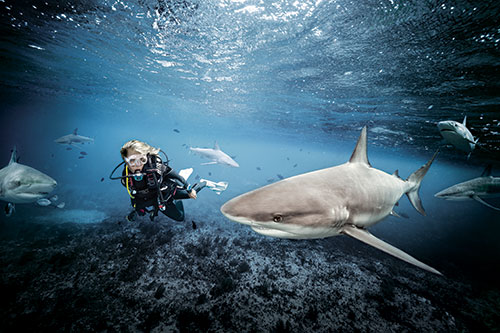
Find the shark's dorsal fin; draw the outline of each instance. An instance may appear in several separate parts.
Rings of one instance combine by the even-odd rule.
[[[487,177],[491,176],[492,166],[492,164],[489,164],[485,169],[481,175],[481,177]]]
[[[349,161],[351,163],[362,163],[371,166],[368,160],[367,155],[367,129],[365,125],[362,130],[361,134],[357,142],[356,146],[352,155]]]
[[[75,128],[73,132],[74,135],[77,135],[78,128]]]
[[[467,116],[464,116],[463,124],[465,128],[466,125],[466,122]]]
[[[17,163],[17,150],[15,146],[14,147],[11,151],[11,157],[8,165],[10,165],[14,163]]]
[[[218,141],[215,141],[214,148],[214,150],[221,150],[217,142]]]

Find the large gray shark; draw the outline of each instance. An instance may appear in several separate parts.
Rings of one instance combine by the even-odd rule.
[[[442,121],[437,124],[440,133],[446,142],[452,145],[456,148],[469,154],[475,149],[478,139],[475,140],[473,136],[469,130],[466,126],[466,121],[467,117],[465,116],[462,124],[452,120]]]
[[[485,202],[482,198],[487,198],[500,197],[500,177],[495,177],[491,176],[491,165],[488,165],[479,178],[478,177],[452,186],[441,191],[435,194],[435,197],[441,198],[447,200],[468,200],[473,199],[490,208],[500,211],[500,209]]]
[[[95,139],[83,136],[77,134],[78,129],[76,128],[75,128],[72,134],[69,134],[61,137],[53,141],[57,142],[56,143],[69,145],[74,147],[81,148],[75,144],[79,144],[77,143],[83,144],[87,142],[89,143],[93,143]]]
[[[9,217],[15,209],[14,204],[19,203],[28,203],[35,202],[40,199],[45,197],[57,186],[57,182],[47,175],[31,167],[17,163],[17,156],[16,148],[14,148],[8,165],[0,170],[0,200],[7,201],[6,212]]]
[[[400,178],[397,171],[391,175],[370,166],[367,156],[367,132],[364,126],[349,162],[341,165],[294,176],[249,192],[232,199],[221,206],[221,212],[229,219],[249,226],[256,232],[264,235],[283,238],[302,239],[324,238],[343,234],[348,235],[412,264],[436,274],[442,274],[433,268],[419,261],[402,251],[379,239],[368,232],[366,228],[379,222],[390,214],[395,214],[393,208],[403,194],[407,195],[410,201],[417,211],[425,215],[418,193],[423,178],[435,158],[437,153],[423,166],[415,172],[406,180]]]
[[[216,164],[220,164],[227,165],[233,167],[239,167],[239,164],[235,161],[229,156],[220,149],[220,148],[216,141],[213,149],[209,148],[198,148],[190,147],[190,150],[200,155],[201,156],[211,160],[211,162],[203,163],[201,165]]]

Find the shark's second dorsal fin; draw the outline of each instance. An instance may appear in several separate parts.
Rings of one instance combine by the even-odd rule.
[[[78,128],[75,128],[73,132],[74,135],[77,135]]]
[[[492,166],[492,164],[489,164],[485,169],[481,175],[481,177],[487,177],[491,176]]]
[[[362,163],[371,166],[368,160],[367,155],[367,129],[365,125],[362,130],[361,134],[357,142],[356,146],[352,155],[349,161],[351,163]]]
[[[466,125],[466,121],[467,117],[465,114],[463,122],[464,128]]]
[[[9,165],[15,163],[17,163],[17,150],[15,146],[14,147],[11,151],[11,157],[9,163]]]
[[[217,142],[218,141],[215,141],[214,148],[214,150],[220,150],[220,148]]]

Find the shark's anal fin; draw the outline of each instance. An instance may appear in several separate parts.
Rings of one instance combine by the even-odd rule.
[[[482,199],[478,196],[477,195],[473,195],[472,198],[482,204],[486,206],[495,210],[500,211],[500,208],[493,206],[490,204],[489,204]]]
[[[344,225],[341,232],[374,247],[391,255],[397,258],[407,262],[435,274],[442,275],[439,271],[419,261],[406,253],[391,245],[377,238],[364,229],[360,229],[353,225]]]

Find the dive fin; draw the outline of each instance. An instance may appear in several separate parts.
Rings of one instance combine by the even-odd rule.
[[[179,175],[185,179],[186,181],[192,173],[193,172],[193,168],[186,168],[188,169],[183,169],[179,171]]]
[[[200,183],[202,182],[206,182],[206,187],[213,191],[217,194],[220,195],[221,193],[222,192],[226,190],[228,185],[228,182],[220,181],[222,182],[215,182],[208,180],[204,179],[200,179]]]
[[[421,202],[418,192],[421,185],[421,181],[425,175],[439,152],[439,148],[434,154],[432,158],[424,165],[408,177],[407,182],[409,182],[413,185],[410,190],[406,194],[409,200],[416,210],[421,214],[425,216],[426,214]]]
[[[391,245],[377,238],[364,229],[358,228],[352,225],[345,225],[341,232],[374,247],[391,255],[397,258],[407,262],[435,274],[442,275],[439,271],[419,261],[406,253]]]
[[[498,208],[489,204],[482,199],[478,196],[477,195],[473,195],[472,198],[477,201],[486,206],[495,210],[500,211],[500,208]]]
[[[367,155],[367,130],[366,126],[364,126],[359,137],[355,148],[349,161],[351,163],[360,163],[365,164],[369,166],[371,166],[368,160]]]

